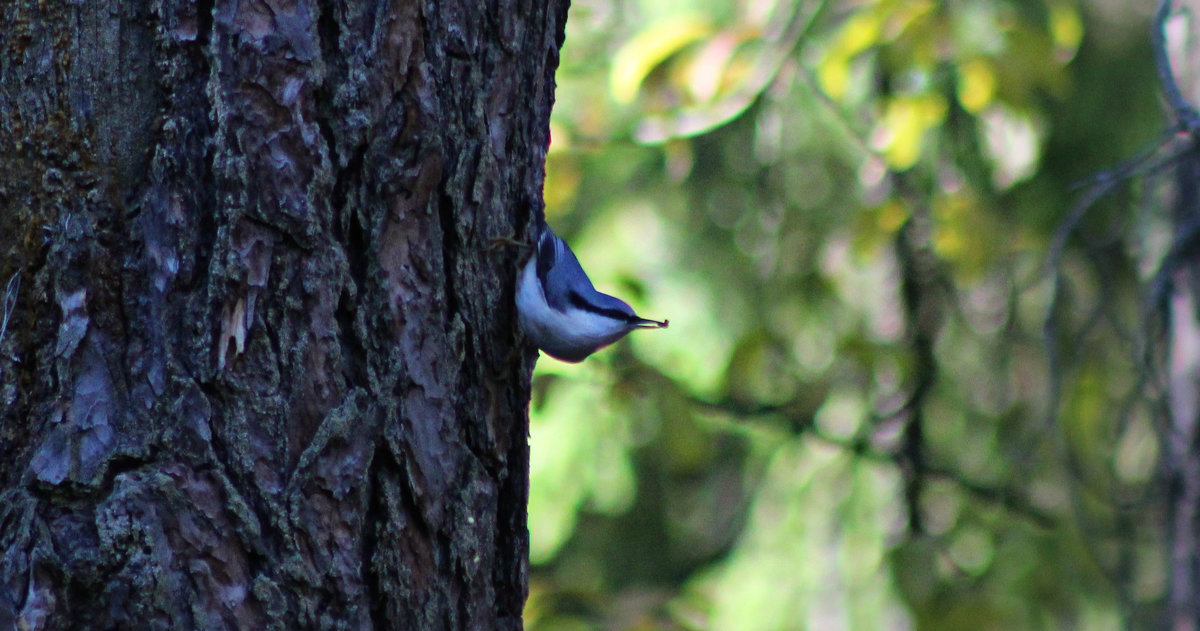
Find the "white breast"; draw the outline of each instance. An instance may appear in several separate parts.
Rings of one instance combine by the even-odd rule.
[[[536,275],[536,257],[532,257],[522,270],[518,279],[516,299],[520,324],[526,336],[537,346],[551,356],[570,362],[581,361],[597,349],[618,340],[630,330],[627,324],[586,311],[570,308],[564,312],[552,308],[547,302]]]

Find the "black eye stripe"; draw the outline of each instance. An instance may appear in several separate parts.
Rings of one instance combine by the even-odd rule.
[[[595,306],[587,302],[581,295],[574,291],[570,291],[568,295],[568,299],[571,305],[581,310],[612,318],[620,321],[631,322],[636,320],[638,316],[632,316],[626,313],[616,309],[609,309]]]

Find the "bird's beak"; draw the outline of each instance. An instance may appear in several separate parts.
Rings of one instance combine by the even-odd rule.
[[[642,318],[638,318],[631,323],[637,328],[651,328],[649,329],[666,328],[669,326],[669,320],[658,321]]]

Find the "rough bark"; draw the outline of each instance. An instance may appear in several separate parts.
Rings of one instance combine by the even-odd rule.
[[[17,0],[0,5],[0,285],[11,308],[0,343],[0,628],[177,629],[263,628],[518,629],[526,588],[527,408],[532,351],[522,348],[514,324],[512,288],[519,251],[488,248],[493,238],[528,234],[531,204],[539,203],[550,107],[567,2],[393,2],[152,0],[70,3]]]

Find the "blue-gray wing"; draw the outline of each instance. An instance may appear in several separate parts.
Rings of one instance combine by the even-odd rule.
[[[559,310],[565,310],[571,303],[570,296],[573,291],[593,290],[592,284],[573,253],[563,240],[559,238],[547,227],[543,229],[539,239],[538,248],[537,274],[542,284],[547,302],[550,306]]]

